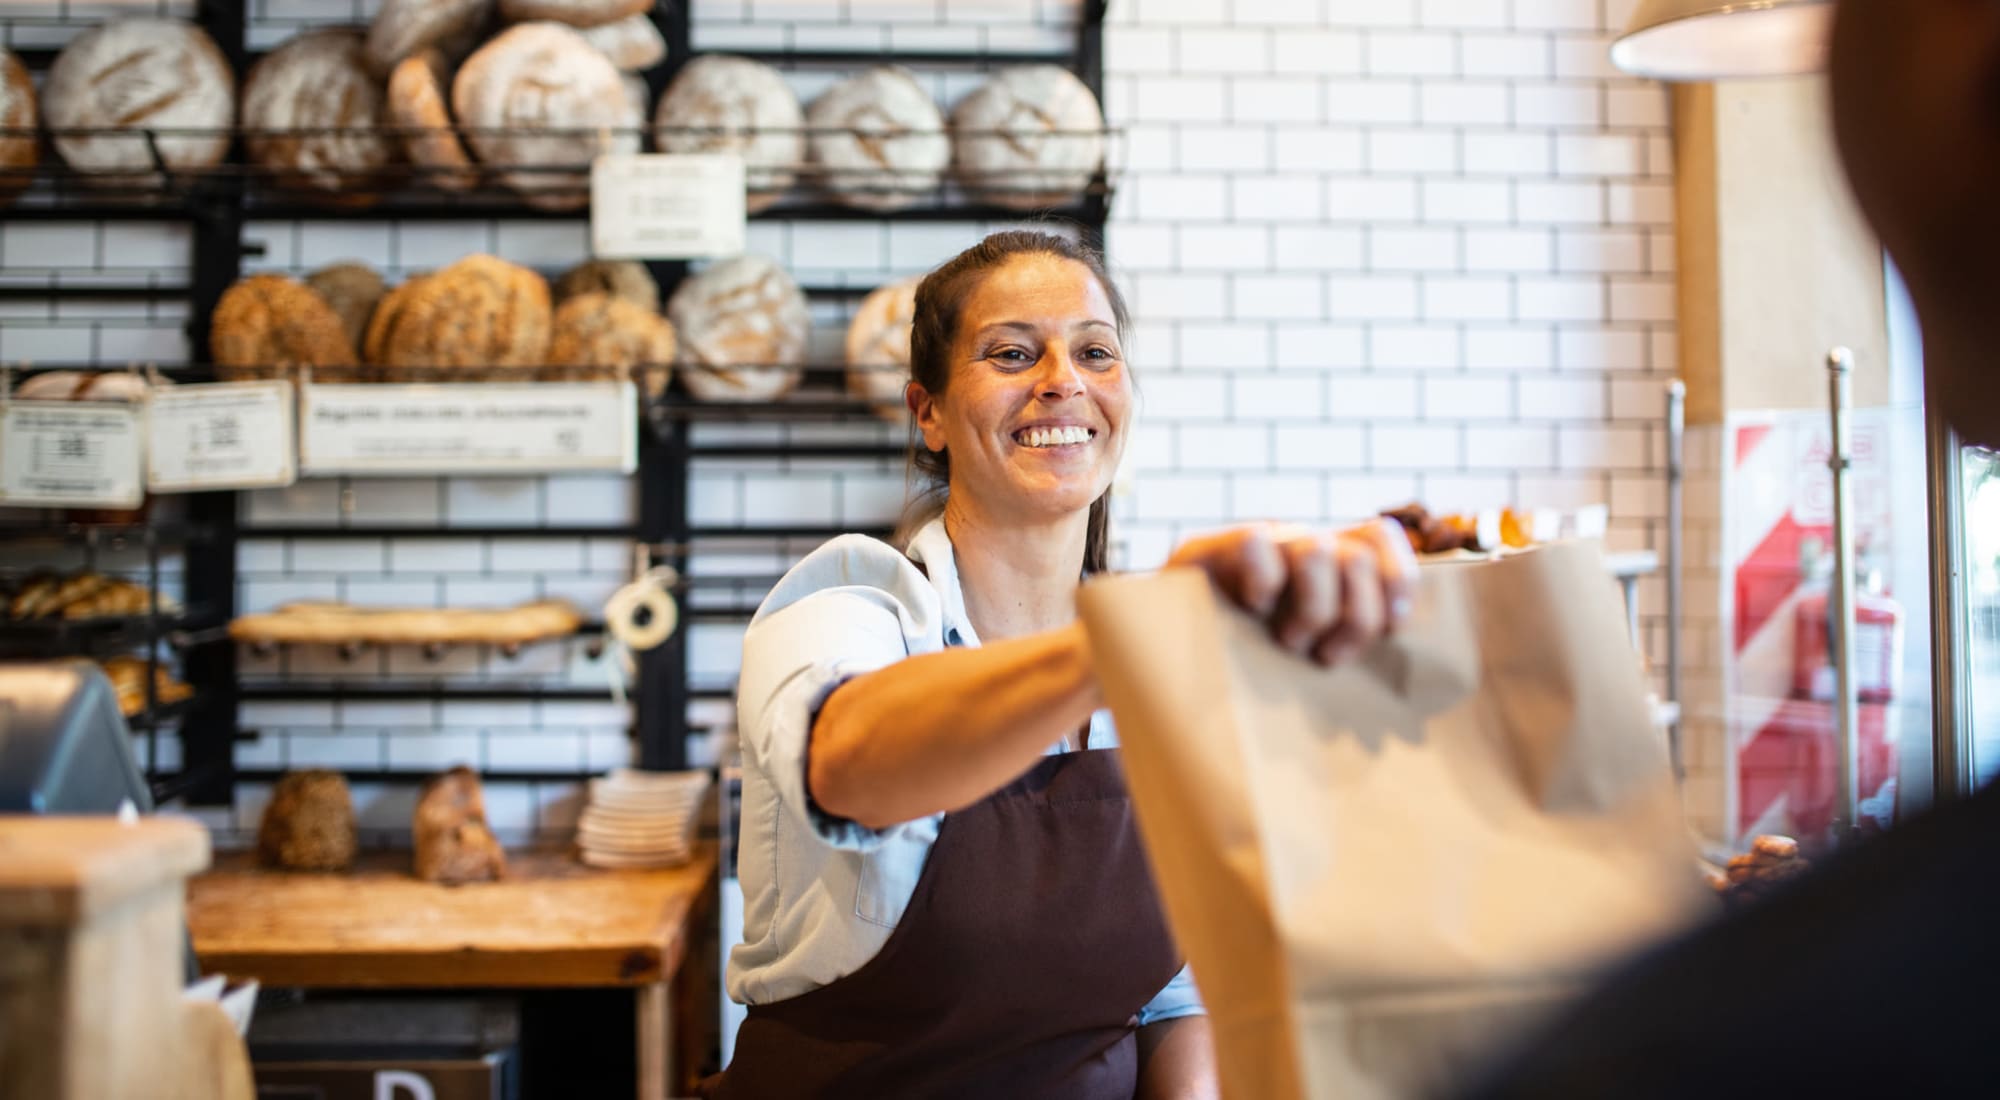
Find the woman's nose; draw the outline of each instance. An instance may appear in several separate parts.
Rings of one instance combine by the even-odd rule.
[[[1037,394],[1044,399],[1057,400],[1081,394],[1084,390],[1082,375],[1064,348],[1051,346],[1045,353],[1037,383]]]

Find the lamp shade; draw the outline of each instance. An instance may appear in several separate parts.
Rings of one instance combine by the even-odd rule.
[[[1625,33],[1611,48],[1612,63],[1625,72],[1667,81],[1699,81],[1743,77],[1794,75],[1816,71],[1824,66],[1834,7],[1832,0],[1642,0]]]

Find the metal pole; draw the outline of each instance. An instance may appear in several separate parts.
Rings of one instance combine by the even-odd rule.
[[[1828,356],[1829,386],[1833,444],[1829,462],[1834,488],[1834,538],[1835,570],[1830,589],[1835,620],[1832,654],[1835,661],[1839,756],[1838,802],[1835,821],[1836,841],[1848,838],[1857,823],[1858,711],[1853,669],[1855,620],[1850,431],[1852,352],[1843,347],[1833,349]]]
[[[1666,636],[1666,700],[1678,708],[1682,703],[1681,633],[1683,628],[1683,588],[1686,385],[1677,378],[1669,383],[1667,394],[1667,477],[1666,588],[1667,615]],[[1670,755],[1677,777],[1684,777],[1683,748],[1684,714],[1677,714],[1669,730]]]
[[[1964,595],[1964,533],[1962,444],[1934,397],[1925,401],[1929,473],[1931,634],[1933,683],[1933,805],[1942,806],[1970,795],[1976,786],[1970,741],[1972,730],[1968,640],[1970,615]]]

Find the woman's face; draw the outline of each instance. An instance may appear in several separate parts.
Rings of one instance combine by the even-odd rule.
[[[1110,487],[1122,453],[1133,393],[1110,302],[1097,278],[1083,264],[1044,254],[1018,255],[982,278],[964,303],[951,349],[951,381],[941,396],[912,385],[909,399],[928,448],[951,454],[951,495],[967,494],[987,514],[1006,520],[1044,521],[1085,510]]]

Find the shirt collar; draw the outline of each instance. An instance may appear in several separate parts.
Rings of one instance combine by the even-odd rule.
[[[976,646],[980,644],[965,610],[962,590],[956,567],[954,550],[941,515],[923,525],[910,540],[905,553],[911,560],[922,564],[932,585],[939,595],[943,612],[946,644]]]

